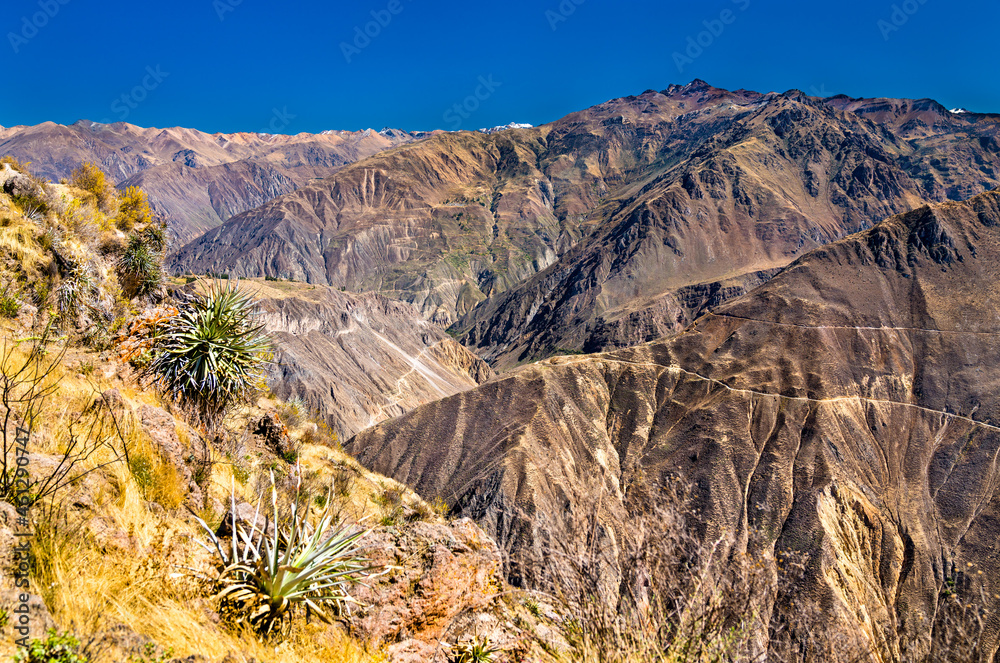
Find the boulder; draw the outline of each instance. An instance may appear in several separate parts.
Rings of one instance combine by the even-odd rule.
[[[13,196],[37,196],[41,195],[42,191],[41,187],[27,175],[16,171],[11,170],[8,166],[4,171],[0,172],[0,179],[4,193]]]
[[[431,660],[420,656],[433,655],[441,640],[455,641],[460,634],[450,627],[457,617],[464,614],[498,614],[504,612],[500,596],[503,585],[501,553],[496,544],[471,520],[463,519],[449,524],[421,522],[402,528],[380,528],[365,538],[364,547],[372,562],[387,571],[354,588],[353,595],[362,606],[351,620],[351,627],[362,640],[374,644],[391,644],[390,661]],[[500,644],[516,640],[516,633],[490,634]]]
[[[267,413],[256,423],[252,430],[252,434],[260,436],[265,446],[278,456],[286,457],[295,450],[287,429],[274,413]]]

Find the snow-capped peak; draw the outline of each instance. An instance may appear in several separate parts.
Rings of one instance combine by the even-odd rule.
[[[525,123],[508,123],[510,124],[488,128],[482,128],[477,131],[484,133],[491,134],[510,129],[532,128],[533,125]]]

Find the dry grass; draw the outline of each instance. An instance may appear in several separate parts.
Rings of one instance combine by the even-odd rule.
[[[177,563],[191,563],[187,552],[195,547],[188,543],[197,533],[186,523],[172,519],[158,519],[151,516],[133,489],[131,493],[108,510],[119,524],[129,523],[137,554],[131,550],[102,549],[67,526],[65,535],[55,535],[41,541],[39,574],[34,581],[49,588],[46,598],[56,620],[64,627],[86,636],[121,624],[179,657],[200,654],[216,662],[232,652],[246,658],[279,662],[306,661],[327,661],[360,662],[373,660],[360,645],[344,635],[298,623],[288,639],[278,647],[261,642],[251,634],[235,632],[213,621],[208,603],[188,581],[171,578]],[[101,653],[94,661],[121,661],[126,653],[112,648]]]
[[[56,454],[66,445],[68,424],[78,420],[102,391],[117,387],[126,403],[126,414],[118,417],[116,429],[129,447],[133,467],[120,462],[107,466],[84,484],[94,506],[84,510],[68,508],[65,490],[54,501],[34,507],[36,570],[31,586],[38,588],[60,627],[75,632],[82,641],[121,624],[179,657],[200,653],[215,662],[234,652],[239,658],[281,662],[304,661],[356,663],[379,660],[379,653],[369,654],[362,645],[337,630],[299,622],[281,645],[265,644],[249,633],[236,632],[219,623],[201,589],[189,579],[173,577],[184,566],[204,567],[207,561],[194,539],[203,535],[190,517],[177,507],[183,495],[176,473],[160,456],[132,413],[142,404],[165,406],[157,395],[117,376],[125,371],[97,371],[88,378],[66,368],[99,358],[76,350],[50,378],[59,387],[45,410],[46,418],[32,439],[32,452]],[[235,485],[239,498],[255,502],[252,480],[242,487],[219,452],[212,448],[213,473],[206,487],[210,496],[228,502],[229,490]],[[334,463],[353,464],[333,449],[307,446],[303,453],[303,468],[318,473]],[[122,661],[128,654],[104,643],[94,661]],[[351,493],[343,499],[347,510],[364,514],[366,498]],[[114,458],[110,447],[86,461],[93,467]],[[143,457],[151,462],[144,472],[136,472],[135,459]],[[268,470],[260,460],[253,468],[255,478]],[[182,438],[188,435],[187,426],[178,420],[177,431]],[[168,510],[151,510],[150,501],[156,502]],[[101,427],[99,435],[112,434],[111,427]]]

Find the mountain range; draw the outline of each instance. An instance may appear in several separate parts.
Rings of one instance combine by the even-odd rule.
[[[103,124],[82,120],[68,126],[48,122],[34,126],[0,127],[0,152],[30,163],[36,175],[55,181],[66,178],[83,162],[91,162],[102,168],[117,187],[139,186],[147,193],[153,210],[167,220],[177,243],[184,244],[235,215],[257,207],[278,196],[292,192],[312,179],[328,176],[346,164],[425,135],[394,130],[330,131],[317,134],[278,135],[257,133],[211,134],[187,128],[144,128],[122,122]]]
[[[232,219],[177,250],[170,267],[177,273],[220,270],[239,276],[273,276],[380,293],[415,304],[425,318],[452,329],[463,343],[501,370],[567,350],[591,352],[641,343],[681,329],[703,311],[762,284],[805,252],[928,202],[964,199],[1000,185],[1000,150],[997,115],[955,114],[931,100],[815,98],[794,90],[783,94],[722,90],[699,81],[604,103],[537,128],[517,128],[495,133],[445,133],[380,153]]]
[[[175,276],[212,274],[253,280],[265,323],[277,341],[271,388],[280,399],[301,398],[326,420],[361,464],[480,524],[505,553],[505,574],[516,585],[533,587],[532,555],[557,540],[567,549],[599,543],[610,551],[600,577],[624,582],[621,542],[648,504],[676,481],[690,487],[689,523],[703,540],[725,542],[722,559],[800,558],[804,571],[793,587],[832,620],[863,636],[876,660],[901,661],[910,634],[927,630],[956,592],[976,593],[986,610],[985,650],[996,652],[1000,632],[996,542],[1000,513],[1000,403],[994,370],[1000,363],[1000,136],[1000,115],[950,111],[935,101],[722,90],[698,80],[612,100],[538,127],[516,125],[477,132],[344,132],[315,135],[212,134],[86,123],[0,130],[0,148],[60,176],[83,156],[101,163],[120,186],[141,185],[186,243],[173,247],[166,266]],[[777,620],[772,603],[757,608]]]

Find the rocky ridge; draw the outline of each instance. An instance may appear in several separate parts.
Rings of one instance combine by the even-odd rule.
[[[170,265],[175,272],[227,271],[239,276],[279,276],[359,290],[375,290],[416,305],[424,317],[452,328],[471,349],[501,369],[564,350],[593,351],[645,341],[682,328],[707,307],[748,291],[805,252],[929,201],[965,198],[1000,184],[996,117],[953,114],[931,101],[818,99],[794,90],[783,94],[723,90],[697,82],[613,100],[540,127],[513,129],[493,134],[447,133],[358,162],[330,177],[234,218],[178,251]]]
[[[997,364],[1000,244],[1000,194],[991,191],[966,202],[925,206],[805,254],[760,288],[703,316],[674,337],[625,350],[582,357],[556,357],[512,372],[478,388],[417,409],[356,436],[347,446],[364,464],[410,485],[421,494],[443,494],[455,513],[474,518],[514,557],[551,536],[574,531],[573,522],[599,507],[599,517],[611,546],[629,521],[629,496],[678,478],[691,483],[704,537],[732,534],[735,551],[758,555],[790,550],[806,556],[808,573],[799,591],[866,638],[881,660],[898,660],[901,633],[932,620],[951,589],[985,597],[986,608],[995,611],[1000,590],[995,577],[999,472],[993,460],[1000,448],[1000,406],[992,367]],[[998,622],[989,618],[987,652],[997,649]]]

